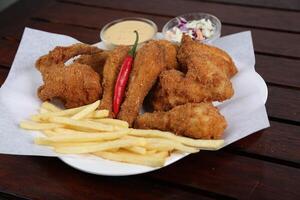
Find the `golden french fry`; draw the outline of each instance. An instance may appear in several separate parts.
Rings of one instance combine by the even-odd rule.
[[[144,165],[154,167],[160,167],[164,165],[165,160],[166,159],[158,156],[148,155],[141,155],[133,153],[124,150],[120,150],[116,152],[98,152],[94,153],[94,155],[107,159],[115,161],[130,163]]]
[[[46,135],[48,137],[53,136],[59,134],[52,130],[45,130],[43,131],[44,135]]]
[[[89,118],[98,119],[104,118],[109,116],[109,111],[107,110],[97,110],[93,112],[86,116],[86,118],[91,119]]]
[[[122,139],[111,141],[106,141],[99,144],[92,145],[86,146],[79,146],[61,147],[55,148],[55,151],[59,153],[68,154],[74,154],[91,153],[100,151],[104,151],[112,149],[129,147],[132,146],[141,146],[145,145],[145,141],[141,138],[139,139]]]
[[[123,128],[128,128],[129,126],[128,122],[122,120],[107,118],[103,119],[96,119],[93,121],[99,122],[105,124],[116,126],[119,126]]]
[[[152,155],[157,157],[166,158],[170,155],[168,151],[161,151],[159,152],[153,153]]]
[[[70,118],[72,119],[81,119],[87,116],[97,109],[100,103],[100,100],[97,100],[97,101],[91,104],[87,105],[87,107],[77,113]]]
[[[127,150],[131,152],[143,155],[147,153],[147,151],[144,147],[136,146],[131,146],[133,147],[128,147],[124,149]]]
[[[202,149],[211,150],[215,150],[221,148],[224,144],[224,140],[210,140],[194,139],[180,136],[174,135],[174,134],[170,132],[166,132],[157,130],[146,130],[136,129],[132,129],[132,131],[128,134],[134,136],[160,138],[164,138],[179,142],[185,145],[195,147]]]
[[[80,147],[94,145],[99,144],[99,142],[87,142],[81,143],[83,142],[77,143],[73,143],[75,142],[69,143],[57,143],[53,142],[43,139],[42,140],[40,136],[39,139],[37,137],[34,142],[36,144],[42,145],[49,146],[56,148],[67,147],[73,146],[71,147],[82,146]]]
[[[41,107],[39,110],[40,113],[47,113],[50,112],[46,109]]]
[[[55,112],[50,112],[39,114],[34,115],[30,118],[32,119],[34,118],[35,120],[39,119],[41,121],[46,121],[50,118],[48,117],[57,116],[70,116],[74,115],[82,110],[88,106],[89,105],[84,105],[86,106],[83,106],[75,108],[63,110]]]
[[[47,101],[46,101],[42,103],[41,108],[42,108],[51,112],[56,112],[61,111],[61,109]]]
[[[51,136],[46,138],[45,137],[35,138],[38,140],[42,140],[47,141],[50,143],[60,143],[85,142],[96,142],[110,140],[114,140],[120,138],[125,135],[130,131],[128,130],[121,130],[123,131],[117,131],[108,133],[98,134],[100,133],[95,133],[75,134],[60,134]]]
[[[180,143],[175,141],[171,141],[166,139],[156,138],[146,138],[146,148],[152,150],[154,149],[155,150],[165,151],[176,150],[183,152],[191,153],[195,153],[199,151],[199,149],[192,147],[186,146]]]
[[[58,128],[54,129],[55,132],[59,134],[79,134],[94,133],[102,134],[104,132],[102,131],[100,132],[99,130],[99,132],[94,130],[86,129],[82,129],[81,131],[79,127],[79,129],[75,129],[61,128]]]
[[[32,122],[24,121],[26,122],[21,122],[20,125],[21,128],[31,130],[44,130],[58,128],[65,126],[61,124],[49,123],[40,123]]]
[[[72,127],[85,128],[90,130],[101,131],[114,131],[114,127],[112,126],[107,125],[99,123],[99,122],[88,121],[84,121],[80,120],[72,119],[65,117],[49,117],[49,122],[50,122],[67,125],[67,126]]]

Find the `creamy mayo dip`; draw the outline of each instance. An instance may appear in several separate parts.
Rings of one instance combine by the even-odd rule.
[[[155,33],[155,31],[154,27],[147,23],[142,21],[134,20],[127,20],[125,21],[119,22],[109,27],[104,33],[104,40],[111,43],[115,45],[131,45],[134,43],[136,36],[134,32],[134,30],[138,31],[139,37],[139,43],[141,43],[153,37]]]

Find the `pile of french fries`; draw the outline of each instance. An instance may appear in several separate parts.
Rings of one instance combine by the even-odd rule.
[[[142,130],[129,128],[128,122],[115,119],[108,118],[109,110],[97,110],[101,101],[97,101],[85,106],[63,110],[48,102],[42,103],[39,114],[31,116],[31,121],[25,121],[20,123],[20,127],[24,129],[41,131],[44,135],[34,138],[35,144],[50,146],[58,153],[63,154],[92,154],[109,160],[144,165],[154,167],[159,167],[163,166],[167,157],[174,151],[193,153],[197,152],[201,149],[214,150],[219,149],[223,144],[224,140],[198,140],[174,135],[173,133],[156,130]]]

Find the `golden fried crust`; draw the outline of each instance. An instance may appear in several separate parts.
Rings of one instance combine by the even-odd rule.
[[[167,112],[162,112],[146,113],[140,116],[136,119],[134,127],[142,129],[156,129],[164,131],[170,131],[176,134],[180,135],[194,138],[199,139],[217,139],[221,138],[223,133],[227,126],[225,118],[219,113],[218,109],[214,107],[211,103],[199,103],[197,104],[189,103],[184,105],[178,106]]]
[[[237,69],[234,63],[229,55],[224,51],[216,47],[200,43],[196,41],[192,40],[192,38],[186,35],[184,35],[182,39],[182,43],[179,49],[177,56],[177,58],[180,63],[184,69],[187,67],[187,61],[189,60],[189,56],[198,56],[205,55],[209,56],[213,59],[215,59],[219,60],[218,67],[224,71],[227,75],[230,78],[236,74],[237,73]]]
[[[194,103],[204,102],[219,101],[223,101],[232,97],[234,93],[231,82],[227,77],[225,73],[222,72],[210,58],[206,56],[197,57],[195,56],[190,58],[188,62],[188,70],[187,75],[181,72],[176,70],[170,70],[162,72],[159,78],[159,81],[153,93],[152,102],[154,110],[161,111],[165,111],[170,109],[178,105],[181,105],[189,102]]]
[[[75,56],[83,54],[94,54],[102,51],[96,47],[91,46],[86,44],[76,44],[66,47],[57,47],[48,54],[43,56],[38,59],[36,63],[36,67],[41,73],[43,77],[44,84],[38,90],[38,95],[40,99],[44,101],[49,100],[56,98],[60,99],[64,104],[66,108],[78,107],[84,105],[89,104],[99,99],[102,94],[102,88],[100,82],[100,78],[98,74],[88,65],[78,64],[80,63],[74,63],[68,66],[65,66],[65,62]]]
[[[158,83],[153,91],[152,98],[152,103],[154,110],[161,111],[166,111],[178,105],[181,105],[189,102],[194,103],[217,101],[223,101],[232,97],[234,93],[232,85],[229,78],[234,75],[237,71],[235,66],[230,57],[223,51],[217,48],[202,44],[194,41],[188,36],[184,36],[177,57],[183,68],[184,73],[172,70],[166,71],[160,75]]]
[[[104,66],[103,71],[103,80],[102,84],[103,90],[103,97],[100,105],[100,109],[106,109],[110,111],[110,115],[112,118],[112,109],[113,103],[114,89],[115,85],[121,66],[130,49],[128,46],[120,46],[116,48],[109,54]]]
[[[44,85],[39,88],[38,93],[39,98],[43,101],[50,100],[58,98],[64,102],[66,108],[71,108],[81,106],[92,103],[99,99],[102,92],[99,75],[88,65],[76,64],[72,64],[67,67],[54,67],[46,73],[43,76]]]
[[[76,63],[85,64],[91,66],[94,70],[95,71],[101,76],[99,77],[103,77],[103,69],[107,58],[109,54],[109,51],[103,51],[105,50],[98,52],[94,54],[88,55],[82,55],[73,62]]]
[[[41,73],[44,69],[47,70],[53,65],[59,65],[63,66],[64,63],[70,59],[78,55],[88,55],[97,53],[103,51],[98,48],[97,47],[86,44],[80,43],[78,43],[73,45],[65,47],[61,47],[61,46],[56,47],[46,55],[40,57],[36,62],[36,67]]]
[[[176,56],[178,51],[178,46],[166,40],[158,40],[157,43],[159,45],[163,48],[164,53],[165,57],[165,69],[177,69],[179,67]]]
[[[118,119],[124,120],[128,122],[131,126],[138,114],[143,102],[145,97],[148,93],[156,81],[158,76],[165,66],[165,61],[164,52],[163,48],[159,45],[157,41],[150,41],[141,47],[138,51],[135,58],[132,70],[127,88],[125,99],[121,107],[120,113],[118,115]]]

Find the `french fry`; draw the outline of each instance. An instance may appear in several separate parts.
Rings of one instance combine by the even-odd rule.
[[[59,134],[52,130],[45,130],[43,131],[44,135],[46,135],[48,137],[53,136]]]
[[[32,122],[24,121],[26,122],[21,122],[20,125],[21,128],[31,130],[44,130],[58,128],[65,126],[61,124],[51,123],[40,123]]]
[[[77,154],[88,153],[92,153],[100,151],[106,151],[112,149],[119,148],[123,148],[133,146],[141,146],[145,145],[145,141],[140,139],[122,139],[111,141],[109,141],[98,144],[86,146],[79,146],[61,147],[55,148],[56,153],[71,154]]]
[[[146,148],[151,150],[156,149],[154,150],[166,151],[177,150],[183,152],[191,153],[195,153],[199,151],[199,149],[193,147],[189,147],[184,145],[180,143],[175,141],[171,141],[166,139],[156,138],[147,138],[146,141]]]
[[[98,152],[94,153],[94,155],[107,159],[115,161],[124,162],[128,163],[144,165],[154,167],[160,167],[164,165],[165,160],[166,159],[158,156],[148,155],[141,155],[133,153],[124,150],[120,150],[116,152]]]
[[[105,124],[116,126],[118,126],[124,128],[128,128],[129,126],[128,122],[122,120],[114,119],[106,118],[104,119],[96,119],[93,121],[99,122]]]
[[[62,110],[56,106],[52,104],[47,101],[46,101],[42,103],[41,108],[42,108],[51,112],[58,112]]]
[[[100,143],[101,142],[85,142],[73,143],[75,142],[69,143],[58,143],[52,142],[42,139],[38,139],[34,141],[36,145],[37,144],[39,145],[50,146],[55,148],[68,147],[72,147],[81,146],[81,147],[85,146],[96,145]]]
[[[91,119],[89,118],[95,119],[99,119],[104,118],[109,116],[109,111],[107,110],[97,110],[93,112],[86,116],[86,118]]]
[[[136,129],[132,129],[132,130],[129,134],[129,135],[143,137],[144,137],[164,138],[179,142],[185,145],[195,147],[202,149],[211,150],[215,150],[221,148],[224,144],[224,140],[211,140],[193,139],[185,137],[179,136],[174,135],[173,133],[156,130],[146,130]]]
[[[96,122],[90,121],[85,121],[73,119],[65,117],[49,117],[49,122],[51,122],[66,125],[70,127],[86,128],[87,129],[98,131],[114,131],[114,127],[112,126],[107,125]]]
[[[43,113],[47,113],[50,112],[46,109],[41,107],[39,110],[39,112],[43,114]]]
[[[105,133],[101,134],[95,133],[75,134],[64,134],[54,135],[46,138],[44,137],[38,137],[34,140],[38,143],[40,142],[38,141],[43,141],[43,143],[63,143],[82,142],[96,142],[110,140],[114,140],[120,138],[125,135],[130,131],[128,130],[123,130],[121,131],[117,131],[109,133]]]
[[[67,117],[65,116],[70,116],[74,115],[82,110],[88,106],[89,105],[84,105],[86,106],[83,106],[75,108],[63,110],[55,112],[50,112],[39,114],[34,115],[30,118],[33,119],[43,121],[47,121],[49,117],[56,116],[62,116]]]
[[[100,103],[100,100],[97,100],[97,101],[91,104],[90,104],[82,110],[77,113],[70,118],[72,119],[81,119],[87,116],[97,109]]]
[[[135,146],[130,147],[124,148],[127,150],[134,153],[144,155],[148,152],[147,151],[144,147]]]

